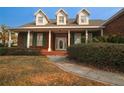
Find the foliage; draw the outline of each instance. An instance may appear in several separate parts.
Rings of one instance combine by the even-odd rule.
[[[102,37],[100,36],[96,36],[98,37],[93,37],[93,42],[108,42],[108,37],[106,36]]]
[[[22,48],[0,48],[0,51],[2,51],[0,54],[1,55],[40,55],[40,50],[36,49],[32,49]]]
[[[4,46],[1,42],[0,45],[0,47],[3,47]]]
[[[101,43],[96,43],[98,44],[89,44],[76,45],[72,46],[67,49],[68,50],[69,58],[75,59],[81,61],[83,63],[90,65],[92,65],[101,69],[101,68],[104,69],[111,69],[124,72],[124,45],[122,44],[111,44],[105,43],[107,44],[103,43],[105,44]]]
[[[124,36],[109,36],[108,41],[108,42],[115,43],[124,43]]]
[[[0,47],[0,55],[5,55],[7,52],[6,48]]]
[[[4,25],[1,25],[1,29],[2,29],[1,35],[2,41],[4,46],[6,46],[6,45],[5,41],[8,40],[8,26]]]
[[[124,43],[124,36],[102,36],[104,37],[96,36],[98,37],[93,37],[93,42],[102,42],[115,43]]]

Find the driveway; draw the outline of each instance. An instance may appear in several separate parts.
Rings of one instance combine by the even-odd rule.
[[[88,78],[94,80],[102,82],[104,82],[108,83],[112,85],[120,85],[120,86],[124,85],[124,74],[113,73],[111,72],[103,71],[95,69],[94,69],[87,67],[78,65],[74,63],[72,63],[65,57],[67,56],[48,56],[49,60],[55,63],[57,66],[65,71],[70,72],[72,72],[79,75],[79,76]]]

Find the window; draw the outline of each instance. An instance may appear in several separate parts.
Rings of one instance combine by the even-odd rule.
[[[59,16],[59,23],[64,23],[64,16]]]
[[[38,17],[38,21],[39,23],[43,23],[43,17]]]
[[[88,33],[88,37],[90,43],[91,41],[92,43],[93,35],[92,33]]]
[[[86,23],[87,21],[87,17],[85,16],[81,16],[81,23]]]
[[[41,33],[37,33],[37,46],[43,46],[43,34]]]
[[[30,46],[32,46],[33,38],[33,34],[31,32],[30,34]]]
[[[81,44],[81,33],[75,33],[74,38],[74,44]]]

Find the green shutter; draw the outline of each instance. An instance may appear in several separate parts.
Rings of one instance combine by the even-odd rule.
[[[46,45],[46,33],[43,33],[43,47],[47,46]]]
[[[74,33],[71,33],[71,45],[75,44],[74,43]]]
[[[33,46],[37,46],[37,33],[33,33]]]
[[[27,33],[25,33],[23,34],[24,42],[24,47],[27,47]]]
[[[81,43],[85,43],[85,36],[83,32],[81,34]]]

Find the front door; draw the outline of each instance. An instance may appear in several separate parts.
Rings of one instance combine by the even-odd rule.
[[[56,37],[55,46],[57,51],[58,50],[66,50],[67,46],[67,42],[66,37]]]

